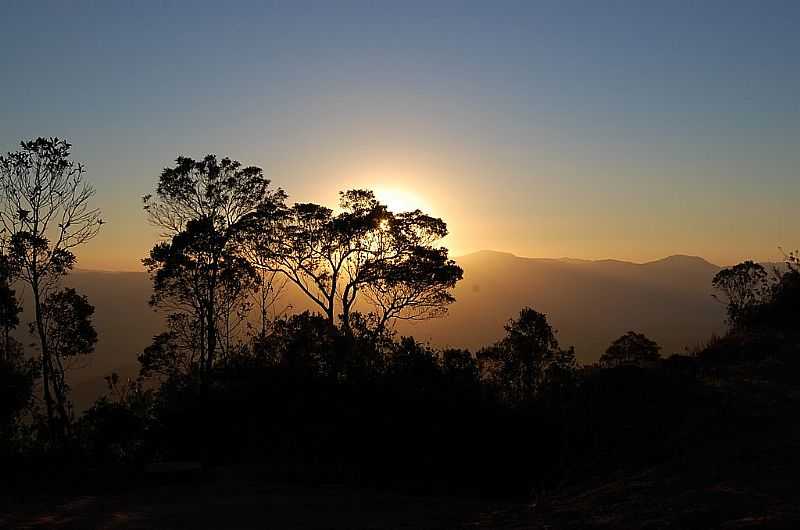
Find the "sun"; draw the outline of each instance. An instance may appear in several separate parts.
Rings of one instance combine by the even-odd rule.
[[[397,213],[411,211],[418,209],[422,210],[426,210],[426,203],[419,195],[407,190],[396,188],[388,188],[380,187],[375,190],[375,194],[378,200],[385,204],[392,211]]]

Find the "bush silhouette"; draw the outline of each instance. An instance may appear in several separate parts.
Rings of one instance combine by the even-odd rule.
[[[615,340],[601,357],[599,362],[601,366],[608,367],[627,365],[635,365],[642,366],[659,360],[659,354],[660,348],[657,343],[642,334],[630,331],[624,335]]]

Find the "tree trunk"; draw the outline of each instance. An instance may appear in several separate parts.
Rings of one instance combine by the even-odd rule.
[[[209,282],[206,315],[207,351],[205,372],[208,379],[212,371],[217,339],[216,333],[215,310],[217,264],[215,259]]]
[[[342,328],[346,336],[350,336],[351,334],[350,319],[350,315],[349,306],[343,306],[342,321]]]
[[[40,343],[42,363],[42,371],[43,391],[48,420],[48,426],[51,442],[55,443],[57,434],[54,413],[54,407],[53,398],[51,392],[51,362],[46,333],[44,327],[42,307],[38,279],[35,275],[31,284],[34,298],[35,316],[36,325]]]
[[[65,372],[60,360],[56,358],[58,365],[57,369],[52,370],[52,378],[53,386],[58,413],[61,421],[59,427],[61,435],[65,443],[65,449],[72,436],[71,427],[71,415],[69,411],[69,404],[67,400],[67,388],[65,380]],[[53,360],[52,354],[50,359]]]
[[[352,284],[348,284],[345,289],[342,301],[342,326],[346,336],[351,337],[352,335],[350,320],[350,313],[355,300],[355,288]]]
[[[3,357],[2,357],[4,361],[11,361],[11,348],[10,329],[8,325],[5,325],[3,329],[3,340],[4,346]]]
[[[209,305],[206,316],[207,350],[205,371],[207,377],[209,376],[213,367],[213,363],[216,346],[216,330],[214,314],[214,305],[213,301],[209,301]]]
[[[263,341],[267,335],[268,306],[267,306],[269,293],[264,293],[262,286],[261,297],[261,305],[260,309],[261,317],[261,324],[260,337]]]
[[[328,304],[325,309],[328,322],[329,326],[333,329],[336,325],[335,320],[335,300],[328,299]]]

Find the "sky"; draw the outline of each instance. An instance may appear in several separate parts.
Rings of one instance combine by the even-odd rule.
[[[800,31],[800,1],[747,1],[361,2],[25,2],[9,0],[0,7],[0,153],[14,150],[21,139],[60,136],[72,142],[74,158],[85,163],[107,225],[98,237],[78,253],[80,268],[136,271],[158,235],[147,223],[139,199],[154,189],[160,171],[180,155],[197,157],[212,153],[258,166],[295,201],[335,204],[338,190],[369,186],[394,207],[419,206],[447,221],[451,232],[445,242],[455,256],[487,248],[533,257],[614,258],[644,262],[677,253],[699,255],[724,266],[748,258],[773,260],[800,245]]]

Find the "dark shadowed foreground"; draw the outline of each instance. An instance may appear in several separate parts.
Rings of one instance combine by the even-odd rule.
[[[484,320],[506,319],[502,338],[475,351],[434,347],[410,336],[396,336],[391,322],[441,317],[454,300],[452,291],[464,272],[436,242],[447,234],[444,222],[419,211],[392,213],[368,189],[342,192],[339,213],[315,203],[286,204],[282,190],[269,191],[260,169],[210,155],[199,161],[181,157],[161,174],[155,197],[144,199],[150,219],[168,233],[144,261],[153,282],[150,303],[166,312],[163,331],[138,353],[139,378],[105,377],[108,392],[76,417],[65,373],[94,349],[98,336],[93,324],[94,307],[76,289],[50,290],[39,281],[49,273],[55,286],[75,262],[72,254],[25,230],[15,232],[13,253],[0,260],[0,490],[0,523],[11,528],[576,528],[631,529],[799,528],[800,384],[800,255],[791,252],[774,271],[750,260],[715,273],[708,286],[727,313],[728,332],[681,354],[672,354],[640,329],[624,326],[596,363],[579,365],[575,348],[562,342],[546,314],[525,304],[514,316],[484,304]],[[7,180],[29,175],[35,182],[19,189],[39,197],[35,158],[55,154],[53,183],[69,167],[63,141],[39,139],[0,166]],[[10,281],[27,266],[39,342],[36,356],[13,337],[22,308]],[[278,273],[297,284],[319,311],[273,315]],[[646,292],[642,307],[624,298],[639,313],[667,304],[680,284],[671,282]],[[577,302],[572,307],[586,329],[597,319]],[[702,313],[694,304],[679,304],[681,314],[694,321]],[[638,275],[675,264],[672,260],[635,268]],[[26,224],[33,213],[8,207],[6,213]],[[698,259],[683,259],[683,277],[698,268]],[[372,304],[368,313],[355,304],[359,291]],[[496,276],[525,276],[497,267]],[[43,255],[51,255],[52,268],[41,269]],[[512,284],[497,289],[510,301]]]
[[[505,497],[406,492],[402,489],[319,483],[310,487],[306,481],[275,482],[275,475],[252,463],[224,466],[180,476],[149,476],[136,471],[127,476],[94,471],[94,476],[74,474],[63,483],[50,482],[51,495],[33,490],[13,490],[0,501],[0,527],[19,529],[76,529],[155,528],[159,529],[342,528],[450,528],[743,529],[748,528],[789,529],[800,527],[800,489],[795,485],[800,469],[800,424],[795,417],[800,401],[800,388],[793,381],[781,382],[755,377],[750,369],[742,370],[741,365],[719,372],[715,404],[697,402],[679,435],[670,437],[671,457],[616,464],[611,470],[595,465],[595,472],[547,489]],[[494,459],[490,453],[480,458]]]
[[[68,459],[56,446],[9,445],[0,492],[0,526],[11,528],[474,528],[720,529],[800,527],[800,430],[799,339],[796,326],[799,278],[793,269],[768,301],[749,304],[729,303],[731,330],[693,355],[659,359],[655,343],[631,331],[611,344],[599,365],[577,369],[569,363],[571,351],[561,349],[543,315],[527,308],[508,324],[506,339],[480,352],[478,370],[472,357],[457,351],[436,353],[409,339],[388,343],[385,356],[373,349],[349,350],[386,363],[379,372],[334,379],[320,369],[334,364],[338,347],[327,334],[308,334],[318,320],[306,315],[276,343],[287,362],[274,366],[256,358],[232,359],[214,371],[214,386],[198,387],[191,375],[177,376],[154,392],[135,385],[102,399],[76,423],[77,438]],[[201,462],[204,470],[176,476],[145,472],[154,465],[181,461]],[[523,370],[531,359],[548,361],[546,371]]]
[[[241,469],[234,474],[239,478],[226,477],[219,473],[192,481],[144,487],[129,492],[107,495],[91,495],[22,502],[12,515],[0,516],[0,523],[8,528],[31,529],[181,529],[185,528],[204,529],[296,528],[305,529],[340,528],[455,528],[478,527],[493,528],[504,525],[509,517],[518,518],[517,512],[527,508],[509,503],[495,503],[448,497],[414,496],[341,487],[333,485],[313,487],[278,485],[255,479],[241,479]]]
[[[722,451],[698,449],[696,456],[637,472],[619,473],[583,484],[556,495],[543,495],[522,501],[473,499],[447,496],[420,496],[333,485],[312,487],[271,483],[242,469],[227,469],[166,483],[144,483],[129,491],[44,498],[7,498],[0,507],[0,527],[21,529],[233,529],[280,528],[314,529],[333,528],[604,528],[664,528],[791,529],[800,526],[800,493],[794,484],[799,468],[800,433],[795,430],[772,439],[768,445],[760,444],[758,432],[742,432],[739,442]]]

